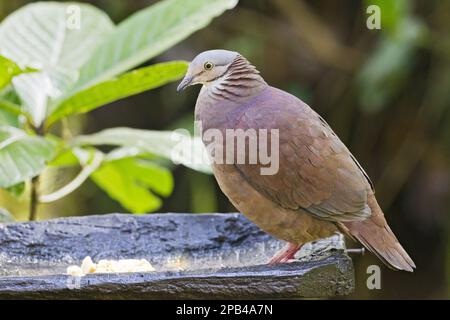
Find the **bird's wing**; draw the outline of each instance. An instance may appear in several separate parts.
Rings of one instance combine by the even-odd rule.
[[[318,218],[333,221],[354,221],[366,219],[371,213],[367,203],[368,194],[372,192],[372,185],[367,175],[346,147],[322,118],[308,106],[295,97],[278,90],[269,95],[263,102],[249,108],[239,116],[235,124],[235,128],[248,129],[269,129],[268,149],[272,152],[269,144],[274,135],[270,135],[270,129],[279,129],[279,171],[274,175],[262,175],[260,169],[269,165],[255,164],[235,164],[242,175],[256,190],[283,207],[295,210],[301,208]]]

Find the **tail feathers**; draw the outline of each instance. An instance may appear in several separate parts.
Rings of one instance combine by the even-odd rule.
[[[374,254],[385,264],[392,269],[397,270],[402,270],[412,272],[416,266],[411,258],[403,248],[385,220],[384,215],[376,200],[374,195],[370,195],[368,200],[368,204],[373,214],[367,219],[363,221],[347,222],[342,222],[340,226],[343,231],[360,242],[370,251]]]

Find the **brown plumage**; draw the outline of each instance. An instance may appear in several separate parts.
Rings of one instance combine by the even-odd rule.
[[[372,183],[358,162],[325,121],[307,105],[297,98],[283,91],[267,85],[254,66],[237,53],[223,50],[213,50],[202,53],[195,58],[178,89],[183,89],[188,85],[202,83],[203,87],[198,97],[195,114],[204,132],[209,129],[219,129],[225,137],[226,129],[267,129],[270,135],[270,129],[279,129],[279,171],[273,175],[262,175],[260,169],[267,166],[261,163],[251,164],[213,164],[215,176],[222,190],[236,207],[263,230],[292,244],[286,252],[278,256],[274,261],[286,261],[306,242],[331,235],[338,229],[360,242],[390,267],[396,270],[414,271],[415,265],[388,226],[375,197]],[[210,149],[222,150],[226,156],[225,142],[210,141],[204,141]]]

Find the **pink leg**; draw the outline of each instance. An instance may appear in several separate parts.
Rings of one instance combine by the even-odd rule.
[[[299,245],[291,243],[288,243],[286,247],[284,248],[274,256],[272,258],[269,262],[270,263],[267,264],[272,265],[280,263],[285,263],[294,258],[295,254],[300,250],[303,245]]]

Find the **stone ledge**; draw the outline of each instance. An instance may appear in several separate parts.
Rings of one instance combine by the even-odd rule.
[[[352,261],[344,252],[345,246],[341,236],[335,236],[306,245],[298,255],[299,261],[287,264],[272,266],[265,265],[266,261],[285,244],[264,233],[240,214],[151,214],[143,216],[112,214],[106,215],[55,219],[49,221],[0,225],[0,298],[35,298],[48,299],[71,298],[98,299],[162,299],[171,298],[184,299],[218,298],[245,299],[268,298],[300,298],[329,297],[350,294],[354,289],[354,278]],[[116,274],[93,274],[80,278],[64,275],[66,267],[71,264],[78,264],[88,254],[95,261],[103,259],[147,258],[155,267],[158,272],[150,273]],[[172,271],[173,261],[182,262],[184,271]]]

